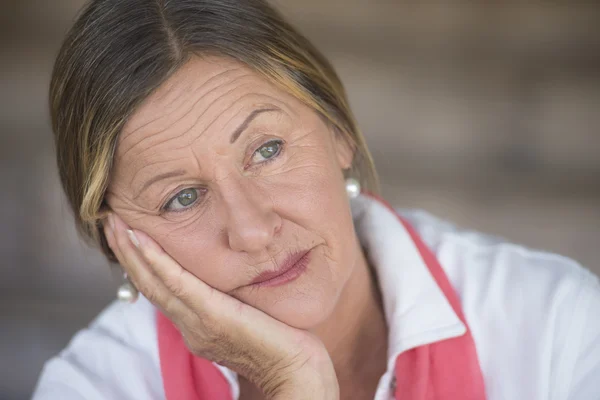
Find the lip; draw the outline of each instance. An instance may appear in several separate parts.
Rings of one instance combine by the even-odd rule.
[[[289,282],[300,276],[306,269],[310,261],[311,250],[306,250],[291,255],[287,257],[277,270],[265,271],[256,277],[250,284],[250,286],[267,287],[278,286]]]

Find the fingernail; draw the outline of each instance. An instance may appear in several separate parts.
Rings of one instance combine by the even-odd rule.
[[[128,228],[127,233],[128,235],[130,240],[135,247],[138,248],[140,247],[140,243],[133,230],[129,229]]]
[[[114,236],[114,232],[110,225],[111,224],[107,224],[105,225],[104,226],[104,234],[108,244],[111,249],[112,249],[112,247]]]
[[[110,226],[113,231],[115,230],[115,225],[113,213],[109,213],[108,219],[109,221]]]

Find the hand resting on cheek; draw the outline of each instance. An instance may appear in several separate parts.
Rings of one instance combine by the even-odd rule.
[[[310,332],[288,326],[261,311],[211,287],[184,269],[176,262],[149,236],[138,230],[131,230],[117,214],[111,213],[103,227],[110,247],[126,272],[139,291],[177,325],[190,351],[194,354],[225,366],[244,376],[261,390],[268,399],[335,399],[339,397],[339,388],[332,362],[322,342]]]

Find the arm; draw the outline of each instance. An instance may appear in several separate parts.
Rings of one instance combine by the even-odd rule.
[[[45,364],[33,396],[33,400],[76,400],[117,399],[130,400],[142,398],[151,400],[164,398],[158,358],[158,351],[156,343],[155,318],[155,309],[143,297],[134,305],[115,303],[110,306],[87,328],[77,333],[65,350]]]
[[[275,319],[261,311],[209,286],[183,268],[146,234],[137,230],[129,230],[126,224],[114,212],[105,226],[107,241],[119,261],[141,293],[176,325],[191,353],[222,365],[244,376],[257,386],[269,400],[338,399],[339,388],[332,362],[324,345],[317,337],[309,332],[291,327]],[[265,342],[265,333],[269,339]]]
[[[562,354],[558,360],[557,371],[564,370],[565,376],[570,378],[565,386],[566,392],[564,398],[570,400],[596,400],[600,398],[600,285],[598,278],[590,275],[583,279],[580,292],[572,300],[572,304],[566,303],[563,312],[565,317],[570,314],[568,326],[568,333],[565,337]],[[571,366],[570,371],[566,369]]]

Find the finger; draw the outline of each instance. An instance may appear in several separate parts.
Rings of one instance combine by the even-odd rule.
[[[188,318],[185,314],[189,314],[192,311],[174,295],[163,283],[160,278],[153,273],[139,252],[136,246],[134,246],[127,232],[127,225],[115,214],[113,214],[114,225],[115,229],[113,233],[116,245],[120,256],[119,258],[130,279],[131,279],[136,287],[146,298],[163,311],[171,319]]]
[[[204,325],[210,325],[217,322],[222,326],[226,326],[230,328],[234,325],[237,331],[250,332],[254,335],[262,335],[262,331],[258,333],[256,328],[260,326],[268,330],[281,329],[282,324],[263,312],[232,297],[210,286],[185,269],[168,255],[155,241],[143,232],[136,230],[131,230],[147,264],[166,286],[171,291],[203,320]]]
[[[206,332],[222,331],[243,333],[247,337],[253,337],[258,341],[262,340],[265,331],[273,332],[275,337],[280,338],[273,341],[272,345],[279,353],[284,354],[289,343],[287,337],[290,332],[288,327],[261,311],[213,288],[183,268],[174,260],[151,238],[143,232],[136,230],[131,230],[132,239],[126,241],[120,246],[124,254],[136,247],[140,252],[133,252],[138,259],[143,258],[145,264],[171,294],[189,308],[194,315],[180,313],[178,318],[171,319],[180,322],[180,328],[188,325],[193,326],[194,317],[200,318],[195,323],[201,323]],[[115,224],[118,232],[116,237],[124,236],[121,224],[126,227],[115,214]],[[127,252],[123,248],[130,248]]]
[[[105,235],[108,245],[119,263],[119,264],[123,265],[123,258],[119,248],[118,248],[114,234],[114,225],[112,221],[112,214],[109,215],[106,221],[104,221],[103,226]]]
[[[221,304],[226,307],[237,305],[239,301],[213,288],[185,269],[171,257],[151,238],[143,232],[136,230],[131,230],[137,242],[141,253],[150,269],[159,277],[168,289],[172,292],[183,302],[198,313],[208,311],[208,305]],[[218,312],[223,311],[219,308]]]
[[[160,291],[155,304],[178,300],[182,305],[168,315],[185,337],[186,344],[193,353],[212,360],[226,360],[237,369],[249,373],[266,367],[262,365],[256,365],[254,360],[239,359],[239,355],[230,354],[241,346],[247,351],[257,351],[264,355],[263,360],[278,360],[289,359],[289,354],[295,355],[301,352],[305,337],[305,333],[284,324],[257,309],[213,288],[186,270],[174,260],[151,238],[143,232],[136,230],[130,230],[131,240],[125,231],[127,227],[115,214],[116,238],[129,267],[143,263],[144,267],[131,272],[136,274],[136,279],[150,280],[152,276],[156,285],[160,285]],[[269,346],[264,346],[264,332],[270,332]],[[248,365],[252,366],[248,372]],[[135,251],[136,246],[139,252]]]

